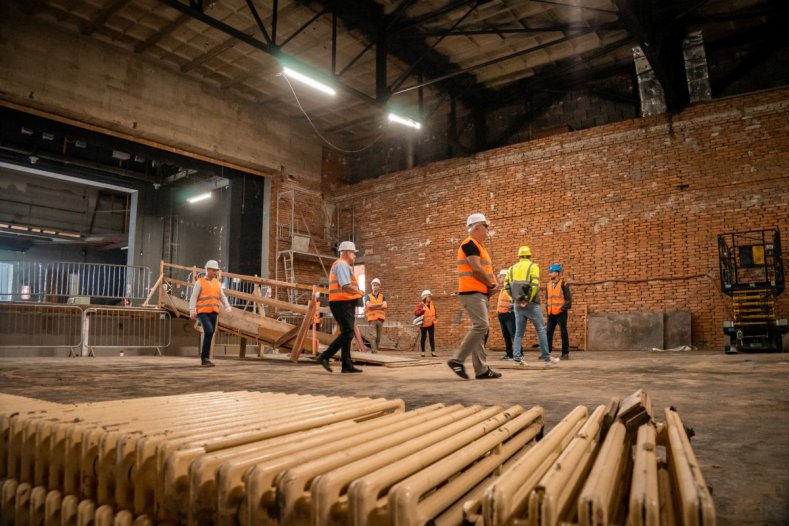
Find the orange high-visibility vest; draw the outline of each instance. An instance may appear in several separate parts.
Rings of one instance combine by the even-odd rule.
[[[550,281],[547,286],[547,310],[549,315],[556,315],[561,313],[561,308],[566,302],[563,289],[563,280],[559,278],[556,282]]]
[[[200,293],[196,302],[196,308],[195,310],[197,314],[219,312],[221,303],[221,289],[219,281],[215,278],[209,281],[207,278],[199,278],[200,288]]]
[[[435,304],[431,301],[430,305],[423,305],[423,321],[421,327],[428,327],[433,326],[437,317],[436,312]]]
[[[485,247],[469,236],[459,246],[457,253],[458,291],[462,293],[475,292],[488,293],[488,284],[494,282],[494,277],[492,263],[491,259]],[[473,242],[480,252],[480,262],[489,279],[489,283],[484,283],[478,280],[473,274],[472,269],[464,252],[462,246],[470,241]]]
[[[329,295],[329,301],[332,302],[340,301],[355,300],[362,296],[359,294],[351,294],[342,292],[342,288],[340,285],[334,270],[336,265],[341,262],[347,264],[339,258],[332,265],[330,272]],[[358,283],[356,278],[351,268],[351,283],[357,285]]]
[[[497,313],[509,313],[513,303],[512,298],[506,289],[502,288],[498,296]]]
[[[373,310],[367,310],[366,315],[368,321],[385,320],[385,310],[379,309]],[[377,298],[371,293],[368,295],[369,303],[374,304],[383,304],[384,300],[384,295],[380,292]]]

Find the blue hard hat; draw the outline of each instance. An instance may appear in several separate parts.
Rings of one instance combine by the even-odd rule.
[[[562,268],[560,264],[554,264],[549,267],[549,271],[562,272]]]

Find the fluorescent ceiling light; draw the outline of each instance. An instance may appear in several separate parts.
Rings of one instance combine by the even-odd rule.
[[[421,123],[418,122],[412,119],[407,118],[399,116],[393,113],[389,113],[388,118],[390,122],[394,122],[418,129],[421,129]]]
[[[286,67],[283,67],[283,73],[289,77],[299,81],[313,88],[330,95],[336,95],[336,91],[329,86],[313,79],[303,74]]]
[[[202,194],[186,199],[190,203],[194,203],[202,201],[211,198],[212,194],[210,192]]]

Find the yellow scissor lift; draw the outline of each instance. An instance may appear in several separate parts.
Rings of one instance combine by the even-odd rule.
[[[784,290],[784,276],[781,254],[780,234],[778,230],[759,230],[718,235],[721,281],[721,290],[732,298],[732,320],[724,322],[724,332],[729,338],[729,344],[726,348],[726,353],[769,351],[782,352],[782,339],[787,330],[787,320],[777,318],[776,299]]]

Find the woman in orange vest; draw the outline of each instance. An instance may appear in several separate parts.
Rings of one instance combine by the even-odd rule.
[[[361,306],[362,291],[359,289],[357,280],[353,273],[352,265],[355,260],[357,251],[354,243],[349,241],[343,241],[338,248],[339,258],[333,264],[330,271],[329,296],[329,307],[340,329],[340,333],[324,352],[320,354],[316,360],[326,371],[333,372],[328,360],[341,350],[342,373],[359,373],[363,370],[354,367],[351,357],[350,345],[355,335],[355,311],[357,306]]]
[[[501,360],[511,360],[513,357],[513,340],[515,332],[515,319],[513,309],[513,303],[512,298],[505,288],[502,287],[499,293],[497,305],[497,315],[505,345],[505,354]],[[502,269],[499,274],[500,281],[503,281],[507,273],[507,269]]]
[[[201,365],[205,367],[213,367],[214,365],[209,359],[212,339],[215,332],[217,319],[220,308],[223,304],[226,311],[230,311],[231,308],[218,280],[217,275],[220,266],[216,260],[209,260],[205,266],[205,278],[198,278],[193,287],[190,299],[190,318],[198,320],[203,330],[203,340],[201,350]]]
[[[421,356],[425,358],[425,346],[427,337],[429,337],[431,356],[437,356],[435,349],[434,331],[437,320],[437,314],[435,305],[432,301],[432,295],[430,290],[424,290],[421,294],[422,301],[418,304],[415,310],[415,316],[422,316],[423,318],[420,328],[420,333],[421,339],[420,343],[421,347]]]
[[[547,310],[548,314],[547,331],[547,336],[549,351],[552,347],[553,337],[557,323],[560,328],[562,347],[561,360],[569,360],[569,339],[567,327],[568,312],[571,307],[572,298],[569,286],[564,279],[559,277],[562,270],[561,264],[554,264],[549,267],[549,275],[551,280],[548,284],[546,289],[547,295]]]
[[[379,353],[382,330],[386,315],[387,303],[387,297],[381,291],[381,282],[379,278],[375,278],[371,281],[372,291],[364,297],[366,316],[369,324],[375,328],[375,339],[373,344],[372,353]]]

